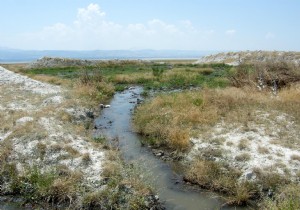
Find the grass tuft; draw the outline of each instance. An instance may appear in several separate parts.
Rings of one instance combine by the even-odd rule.
[[[241,154],[236,156],[235,159],[236,160],[240,162],[244,162],[250,160],[251,159],[251,155],[248,153],[243,153]]]
[[[290,159],[293,160],[299,161],[300,163],[300,155],[292,154],[294,155],[291,155]]]

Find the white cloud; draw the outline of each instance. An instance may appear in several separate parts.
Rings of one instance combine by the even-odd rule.
[[[78,20],[80,20],[86,22],[94,19],[97,18],[105,16],[105,12],[102,12],[99,6],[100,5],[95,4],[91,4],[86,8],[79,8],[78,11],[77,16]]]
[[[225,34],[229,36],[235,35],[236,34],[236,30],[234,29],[230,29],[226,31]]]
[[[178,30],[176,26],[171,24],[168,24],[158,19],[154,19],[148,22],[148,27],[152,30],[158,32],[166,32],[171,34],[174,33],[178,32]]]
[[[188,49],[211,48],[210,44],[214,43],[211,36],[215,31],[210,29],[206,30],[196,29],[191,21],[185,20],[175,24],[171,24],[159,19],[152,19],[145,23],[132,23],[127,25],[123,25],[107,20],[106,13],[102,11],[99,5],[95,4],[91,4],[84,8],[78,9],[76,18],[71,25],[67,25],[62,23],[58,23],[45,27],[40,31],[33,33],[24,34],[19,37],[19,43],[15,43],[18,47],[30,49],[68,49],[73,50],[78,49],[82,50],[105,49],[129,49],[133,48],[138,49],[148,48],[155,49]]]

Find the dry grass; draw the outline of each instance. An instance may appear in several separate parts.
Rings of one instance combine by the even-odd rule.
[[[227,144],[225,145],[229,146],[233,146],[235,144],[231,141],[229,141],[225,143]]]
[[[160,60],[152,60],[157,63],[158,63],[162,62],[170,64],[192,64],[196,62],[198,60],[196,59],[164,59]]]
[[[270,123],[266,120],[257,118],[255,113],[259,110],[263,110],[264,112],[275,113],[274,110],[286,113],[293,117],[294,122],[300,122],[300,88],[296,86],[281,90],[276,98],[271,97],[270,92],[259,92],[251,88],[246,88],[240,89],[236,88],[216,89],[205,89],[201,91],[187,91],[179,93],[174,93],[166,95],[160,95],[156,97],[149,102],[138,107],[134,117],[135,128],[139,133],[159,139],[159,144],[165,145],[174,149],[178,149],[178,140],[180,139],[184,142],[182,150],[187,149],[188,141],[192,132],[195,136],[195,131],[204,126],[210,126],[215,124],[222,119],[226,122],[245,124],[250,132],[253,128],[249,127],[249,122],[254,122],[258,124],[263,123]],[[290,133],[286,133],[281,139],[283,139],[280,144],[291,142],[289,138]],[[246,149],[248,145],[246,141],[239,144],[240,149]],[[296,128],[300,124],[295,124]],[[182,132],[186,134],[182,137]],[[276,118],[276,114],[272,117]]]
[[[219,158],[223,156],[223,152],[225,152],[221,149],[212,147],[207,147],[209,148],[204,148],[199,151],[201,156],[206,160],[211,160],[215,158]]]
[[[292,159],[290,160],[295,160],[300,162],[300,156],[298,155],[293,154],[293,156],[292,154],[290,158]]]
[[[251,159],[251,155],[248,153],[243,153],[241,154],[236,156],[235,159],[236,160],[242,162],[249,161]]]
[[[235,185],[236,178],[238,178],[239,174],[240,173],[233,171],[235,170],[230,171],[225,168],[224,167],[221,163],[219,163],[211,161],[199,160],[194,161],[186,174],[186,179],[196,183],[205,188],[212,189],[219,191],[227,192],[231,192],[231,187]]]
[[[242,64],[236,67],[235,72],[231,77],[231,81],[233,85],[237,87],[241,87],[246,85],[255,86],[253,87],[259,86],[264,89],[265,88],[272,88],[276,83],[276,87],[280,89],[289,86],[289,85],[300,81],[299,65],[298,67],[292,63],[285,62],[279,61],[271,60],[266,62],[256,62],[253,64]]]
[[[249,145],[249,140],[247,139],[241,139],[239,142],[238,146],[239,150],[244,150],[248,149]]]
[[[119,84],[130,84],[139,83],[143,81],[150,80],[150,81],[155,79],[155,78],[152,73],[146,72],[141,72],[143,73],[139,73],[123,74],[119,74],[117,75],[112,78],[112,82]]]
[[[260,146],[259,147],[258,145],[257,150],[260,154],[269,154],[270,152],[268,148]]]
[[[256,187],[252,184],[248,182],[239,182],[236,180],[240,177],[240,172],[233,169],[234,168],[229,168],[221,163],[211,161],[199,160],[195,160],[192,164],[188,170],[185,177],[186,180],[201,186],[201,187],[224,193],[226,195],[227,205],[243,205],[256,196],[257,191]]]
[[[299,122],[300,122],[300,84],[296,84],[295,86],[285,88],[281,90],[278,94],[278,101],[275,102],[275,106],[279,109],[284,111],[288,113],[292,116],[293,116],[296,121]]]
[[[281,193],[276,195],[273,199],[268,198],[264,200],[264,201],[260,207],[260,209],[267,210],[295,210],[300,209],[300,188],[299,184],[292,184],[281,187],[280,191]]]
[[[15,72],[18,73],[22,73],[22,71],[26,68],[27,64],[28,63],[15,63],[13,64],[1,64],[1,66],[5,68]]]
[[[106,159],[107,161],[105,162],[102,174],[103,177],[107,178],[111,177],[118,176],[118,175],[122,169],[122,164],[121,166],[120,161],[121,163],[119,155],[116,150],[108,150],[106,153]]]
[[[161,95],[155,98],[149,103],[147,103],[142,106],[138,107],[134,120],[138,132],[147,135],[154,136],[161,139],[170,140],[169,136],[174,134],[168,132],[169,130],[176,131],[179,133],[184,130],[188,131],[192,128],[196,126],[214,123],[220,119],[222,112],[228,111],[225,109],[231,107],[232,100],[238,100],[238,98],[234,99],[237,95],[233,93],[230,98],[226,98],[227,94],[220,98],[220,92],[225,93],[221,90],[206,90],[204,91],[199,91],[178,93],[167,95]],[[174,147],[172,141],[168,141],[170,147]],[[189,143],[186,141],[185,145]]]
[[[0,168],[2,171],[3,166],[8,162],[8,159],[12,151],[12,142],[7,140],[3,140],[5,141],[1,141],[0,144],[1,149],[0,150]]]
[[[292,181],[289,180],[289,177],[281,175],[281,174],[274,172],[273,167],[277,167],[275,166],[272,167],[260,169],[258,168],[254,168],[253,172],[256,174],[258,183],[262,188],[262,190],[269,190],[269,189],[274,191],[275,190],[286,184],[288,184]]]
[[[48,134],[47,130],[37,122],[28,122],[26,123],[21,125],[14,129],[12,134],[9,137],[9,139],[13,139],[14,138],[19,139],[19,141],[29,141],[27,142],[34,140],[42,140],[46,138]]]
[[[208,142],[213,145],[223,145],[226,140],[224,137],[219,137],[217,138],[213,138],[209,139],[209,141]],[[227,142],[227,146],[228,145],[231,143]]]
[[[83,164],[87,165],[92,161],[89,153],[84,153],[82,156],[82,160]]]
[[[65,144],[64,149],[71,157],[78,157],[80,154],[80,152],[71,146],[70,145],[66,145]]]
[[[106,156],[107,154],[107,160],[104,166],[103,171],[101,175],[106,185],[104,189],[86,194],[83,199],[83,207],[86,209],[111,209],[112,207],[116,209],[148,209],[145,205],[145,203],[147,196],[151,195],[152,191],[146,181],[140,174],[139,168],[132,164],[128,165],[124,165],[117,151],[112,150],[108,150]]]
[[[92,83],[84,84],[80,83],[76,83],[73,88],[73,92],[75,96],[75,97],[80,99],[82,105],[84,105],[88,107],[98,105],[99,103],[107,100],[113,95],[114,91],[114,87],[111,83],[101,82],[96,84]]]
[[[47,147],[46,144],[39,142],[36,146],[37,153],[39,157],[43,160],[45,155],[47,151],[46,152]]]
[[[59,77],[46,75],[29,75],[31,78],[36,80],[44,82],[55,85],[66,87],[68,88],[72,86],[72,81],[68,79],[64,79]]]

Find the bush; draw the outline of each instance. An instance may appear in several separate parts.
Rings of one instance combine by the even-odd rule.
[[[155,76],[157,78],[161,78],[164,72],[164,68],[160,66],[155,66],[151,68],[153,69],[152,70],[153,76]]]
[[[293,83],[300,81],[300,68],[290,63],[274,61],[267,61],[265,62],[260,62],[249,64],[244,63],[238,66],[235,70],[229,77],[232,84],[237,87],[247,86],[251,86],[258,87],[261,89],[263,89],[267,87],[280,89],[284,87],[288,86]]]

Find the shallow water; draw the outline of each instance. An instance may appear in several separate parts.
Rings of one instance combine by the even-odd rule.
[[[103,110],[100,117],[95,120],[95,125],[97,129],[93,136],[98,137],[106,137],[109,139],[115,139],[116,137],[119,139],[118,144],[121,153],[126,161],[130,163],[137,164],[141,167],[141,174],[147,178],[158,194],[160,199],[165,205],[167,209],[182,210],[186,209],[191,210],[220,209],[222,202],[216,195],[205,191],[201,191],[199,188],[187,185],[182,181],[182,176],[176,172],[176,166],[173,165],[155,157],[152,153],[150,149],[141,145],[140,141],[142,137],[132,131],[131,121],[134,108],[142,90],[141,86],[135,88],[118,93],[117,92],[112,100],[111,100],[109,108]],[[224,209],[238,209],[236,208],[221,208]]]

